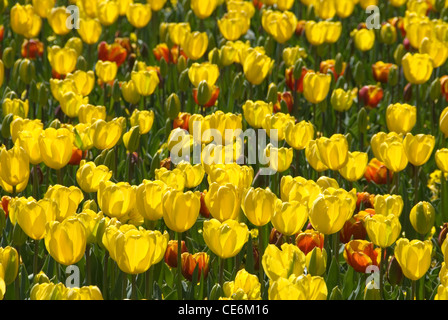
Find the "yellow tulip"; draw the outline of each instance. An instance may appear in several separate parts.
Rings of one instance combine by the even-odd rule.
[[[274,211],[275,206],[277,198],[275,194],[268,188],[265,189],[261,188],[256,188],[256,190],[252,187],[244,192],[241,203],[241,207],[245,215],[251,223],[258,227],[264,226],[271,220],[271,216]]]
[[[97,120],[105,120],[106,116],[106,108],[103,106],[97,106],[89,104],[84,104],[79,107],[78,114],[78,118],[80,123],[83,123],[88,124],[93,123]]]
[[[229,281],[224,283],[223,288],[224,296],[231,300],[261,300],[261,285],[256,275],[251,274],[244,269],[240,269],[237,273],[234,281]]]
[[[262,123],[266,115],[269,115],[273,113],[273,107],[272,103],[267,103],[263,101],[257,101],[247,100],[243,106],[242,105],[243,113],[244,117],[251,127],[258,129],[262,127]]]
[[[313,276],[321,276],[326,271],[327,261],[327,253],[325,249],[326,248],[321,248],[317,246],[316,245],[306,256],[306,266],[309,274]]]
[[[10,246],[3,247],[5,248],[0,247],[0,269],[3,273],[2,279],[6,285],[12,284],[18,275],[19,267],[21,258],[18,253],[16,249]]]
[[[48,15],[51,10],[54,6],[56,2],[56,0],[33,0],[32,3],[35,13],[36,13],[42,18],[47,18]]]
[[[103,300],[103,296],[102,296],[101,292],[97,286],[83,286],[85,287],[77,288],[78,287],[72,288],[68,288],[68,289],[65,294],[65,298],[68,300]]]
[[[98,229],[101,223],[105,221],[102,211],[98,213],[90,209],[83,208],[82,212],[81,212],[75,216],[83,223],[86,231],[86,243],[88,244],[97,243],[97,239]]]
[[[184,232],[190,229],[195,223],[199,215],[201,204],[200,198],[201,196],[199,191],[194,192],[190,191],[184,192],[172,189],[171,190],[167,190],[162,200],[163,218],[165,223],[170,230],[177,232]]]
[[[292,147],[297,150],[301,150],[305,149],[308,144],[314,137],[314,127],[311,122],[303,120],[295,124],[292,122],[287,122],[285,129],[285,139],[288,144]]]
[[[180,169],[176,168],[172,170],[169,170],[164,167],[155,170],[155,176],[156,180],[159,180],[166,184],[168,187],[181,191],[183,191],[185,187],[186,179],[186,175]]]
[[[168,31],[170,39],[174,44],[178,45],[182,45],[184,39],[186,35],[190,34],[191,30],[190,24],[185,22],[182,22],[178,23],[172,23],[168,25]],[[208,44],[208,37],[207,39],[207,46]]]
[[[141,110],[135,109],[132,114],[130,118],[130,122],[131,126],[139,126],[139,131],[141,135],[148,133],[151,129],[153,125],[154,119],[154,112],[151,110]]]
[[[437,150],[435,154],[435,161],[438,168],[445,173],[448,173],[448,148],[444,148]]]
[[[404,205],[402,197],[399,195],[394,195],[387,194],[383,195],[376,195],[374,199],[374,206],[375,214],[378,215],[388,216],[392,214],[398,217],[401,215]]]
[[[389,131],[393,131],[399,133],[405,134],[411,131],[416,124],[417,112],[417,108],[408,104],[397,103],[389,105],[386,111],[386,120]]]
[[[385,164],[388,169],[394,172],[399,172],[406,168],[408,161],[403,143],[396,141],[387,141],[387,140],[381,144],[379,148],[380,157],[381,161]]]
[[[188,58],[194,61],[200,59],[205,53],[207,49],[208,45],[208,37],[206,32],[200,32],[197,31],[193,32],[186,32],[185,36],[181,42],[181,46]]]
[[[121,136],[123,128],[119,120],[115,119],[107,122],[101,119],[95,121],[92,125],[90,131],[90,136],[94,146],[98,149],[101,150],[109,149],[115,146],[119,140]]]
[[[345,136],[341,134],[334,134],[329,138],[325,137],[317,138],[316,143],[318,150],[320,159],[329,169],[334,170],[338,170],[344,167],[347,162],[349,157],[348,150],[348,144],[347,140]]]
[[[370,142],[372,151],[373,151],[375,158],[376,158],[382,162],[384,162],[381,157],[380,148],[381,144],[386,141],[390,143],[394,141],[401,143],[402,143],[403,139],[403,135],[393,131],[386,134],[385,132],[379,132],[373,135]]]
[[[304,203],[297,201],[283,202],[278,198],[275,203],[275,207],[273,211],[271,221],[276,230],[287,236],[290,236],[300,232],[308,218],[308,206]]]
[[[29,39],[37,37],[41,29],[42,24],[42,20],[39,15],[35,13],[35,10],[33,6],[29,4],[23,6],[17,3],[11,8],[10,15],[10,24],[12,29],[14,33],[22,35]]]
[[[69,33],[71,31],[67,26],[66,21],[71,18],[69,14],[66,10],[66,6],[61,6],[60,7],[56,7],[51,9],[51,10],[48,14],[47,19],[49,24],[56,35],[65,35]]]
[[[434,69],[439,67],[445,63],[448,57],[448,47],[445,43],[440,41],[435,38],[430,39],[425,37],[421,42],[419,49],[419,52],[423,54],[428,54],[432,59]]]
[[[94,72],[90,70],[86,72],[81,70],[78,70],[73,73],[68,74],[66,78],[67,79],[73,80],[75,87],[76,90],[72,90],[79,94],[85,97],[89,95],[93,89],[93,88],[95,84],[95,77]]]
[[[85,99],[82,95],[71,92],[66,92],[61,98],[60,103],[62,111],[70,118],[74,118],[78,116],[79,109],[83,104],[87,104],[88,102],[88,97],[85,97]]]
[[[221,184],[231,183],[232,184],[241,190],[251,187],[254,177],[253,167],[249,166],[241,165],[234,163],[226,163],[228,164],[217,165],[211,166],[209,171],[205,168],[208,175],[208,181],[210,186],[214,182]]]
[[[95,69],[96,74],[103,83],[107,83],[112,82],[115,78],[117,73],[117,69],[118,69],[116,62],[98,60],[96,64]]]
[[[431,155],[435,145],[435,137],[431,135],[418,134],[414,136],[409,132],[405,137],[403,144],[409,162],[416,166],[420,166],[426,163],[429,159]]]
[[[325,74],[310,72],[308,72],[305,76],[303,80],[303,89],[304,96],[310,103],[317,104],[323,101],[327,96],[329,92],[331,81],[331,77],[329,74]]]
[[[400,234],[401,230],[401,226],[398,215],[390,214],[387,216],[380,214],[376,214],[371,217],[367,216],[365,219],[365,227],[370,240],[376,245],[382,248],[386,248],[392,245],[398,238]]]
[[[66,187],[58,184],[56,185],[50,186],[45,194],[44,198],[52,200],[56,203],[58,208],[56,212],[56,219],[60,222],[71,216],[75,215],[78,207],[81,202],[84,198],[82,191],[78,187],[74,186]]]
[[[310,209],[315,199],[319,196],[322,191],[320,186],[316,182],[312,180],[308,180],[300,176],[293,178],[290,176],[283,176],[281,180],[280,187],[281,199],[285,202],[290,202],[297,201],[303,204],[307,204]],[[320,180],[317,181],[320,182]]]
[[[58,170],[62,168],[67,165],[71,158],[72,154],[73,144],[74,138],[73,133],[69,130],[65,128],[55,129],[50,127],[42,131],[40,135],[38,140],[42,159],[45,165],[53,169]]]
[[[307,56],[305,49],[298,46],[294,46],[296,47],[288,47],[284,49],[282,53],[282,57],[284,61],[286,66],[289,67],[293,66],[299,58],[306,58]]]
[[[38,201],[33,199],[32,201],[24,202],[23,205],[19,206],[16,214],[16,218],[18,223],[22,229],[28,236],[34,240],[39,240],[43,239],[46,233],[46,224],[56,220],[56,215],[59,209],[56,202],[52,200],[48,199],[42,199]]]
[[[415,205],[411,210],[409,218],[412,225],[415,230],[422,235],[426,235],[431,229],[434,225],[435,219],[435,210],[433,206],[429,202],[425,201],[421,201]]]
[[[316,182],[316,183],[321,189],[323,191],[329,188],[339,189],[340,188],[338,183],[337,180],[326,176],[320,176]]]
[[[126,16],[131,25],[139,29],[144,27],[147,26],[152,16],[151,6],[148,4],[134,3],[130,3],[127,9]]]
[[[218,4],[218,0],[191,0],[190,5],[192,10],[196,16],[200,19],[204,19],[209,17],[213,12],[216,8]]]
[[[432,22],[427,18],[423,18],[417,17],[409,21],[409,23],[405,24],[406,33],[406,37],[407,37],[411,46],[416,49],[419,49],[422,43],[425,38],[432,38],[434,31],[434,27]]]
[[[29,177],[30,172],[29,165],[29,156],[25,150],[21,146],[16,145],[7,151],[6,148],[2,147],[0,153],[0,179],[5,183],[12,186],[17,188],[18,185],[27,184]]]
[[[136,88],[134,81],[131,80],[127,82],[122,82],[121,90],[125,101],[131,104],[138,104],[138,101],[139,103],[141,97]]]
[[[424,54],[416,53],[415,54],[407,53],[402,60],[402,65],[404,74],[407,81],[413,84],[422,84],[428,81],[430,78],[434,68],[432,58],[428,54]]]
[[[270,143],[265,150],[265,154],[269,162],[269,168],[275,172],[283,172],[287,170],[290,166],[292,162],[293,158],[293,148],[287,148],[283,147],[279,148],[275,148]]]
[[[246,34],[250,27],[250,20],[245,12],[237,11],[228,11],[222,18],[217,21],[218,26],[220,31],[224,38],[230,41],[238,40],[242,35]]]
[[[90,161],[91,162],[86,162],[85,160],[81,160],[81,162],[76,174],[76,179],[78,184],[83,191],[87,193],[97,192],[99,187],[99,183],[102,181],[109,181],[112,176],[112,173],[107,166],[103,165],[96,166],[94,162]]]
[[[294,274],[287,278],[280,278],[277,280],[270,283],[268,294],[270,300],[326,300],[327,298],[328,290],[324,278],[317,276],[311,276],[310,274],[298,276]]]
[[[35,284],[31,289],[30,296],[30,300],[63,300],[67,295],[68,288],[66,288],[64,284],[60,283],[56,284],[51,282],[46,282],[42,283]]]
[[[8,98],[3,99],[2,107],[3,117],[7,116],[8,114],[12,114],[19,117],[23,118],[27,118],[29,110],[29,103],[28,99],[24,101],[16,98],[12,99]]]
[[[166,191],[166,184],[158,180],[152,181],[144,180],[136,189],[136,207],[141,215],[146,219],[153,221],[160,219],[163,215],[163,197]]]
[[[253,85],[257,85],[261,84],[271,70],[274,62],[270,57],[266,55],[254,50],[246,57],[243,64],[243,68],[246,79]]]
[[[265,31],[273,37],[276,41],[280,43],[284,43],[290,39],[294,33],[296,29],[297,23],[297,19],[294,13],[287,11],[280,12],[280,11],[265,10],[262,14],[262,25]]]
[[[217,65],[208,62],[200,63],[193,63],[188,70],[188,75],[190,80],[194,87],[198,88],[200,82],[205,80],[209,86],[214,86],[219,76],[219,69]]]
[[[332,92],[331,97],[331,105],[335,110],[339,112],[343,112],[349,110],[352,106],[355,98],[357,94],[357,90],[346,91],[341,88],[337,88]]]
[[[79,29],[77,29],[78,33],[83,41],[84,43],[92,45],[93,44],[97,43],[102,32],[102,27],[100,21],[97,19],[80,19],[79,22]]]
[[[330,169],[322,162],[321,158],[317,144],[317,140],[310,140],[305,150],[305,155],[308,162],[312,168],[318,172],[320,172]]]
[[[86,235],[85,228],[81,221],[74,217],[70,217],[61,222],[55,221],[49,222],[46,226],[45,245],[47,250],[52,257],[54,259],[59,263],[68,266],[76,263],[80,261],[84,255],[86,247]]]
[[[278,112],[272,115],[266,115],[262,122],[262,127],[270,138],[279,141],[285,140],[285,130],[288,126],[288,123],[294,124],[295,120],[293,116],[280,112]],[[275,139],[272,133],[276,133],[277,138]],[[271,130],[274,131],[275,132],[271,132]]]
[[[97,196],[98,204],[104,214],[105,214],[112,218],[114,217],[120,219],[131,212],[134,209],[136,196],[135,191],[135,187],[126,182],[122,182],[114,183],[111,181],[100,181],[99,184]]]
[[[18,137],[16,140],[16,144],[25,150],[25,151],[29,157],[29,162],[34,165],[36,165],[42,162],[42,158],[41,154],[38,140],[42,129],[41,130],[27,131],[23,130],[19,132]]]
[[[347,18],[353,13],[356,2],[357,1],[351,0],[340,0],[335,2],[336,9],[336,13],[341,19]]]
[[[306,262],[305,254],[295,245],[287,243],[283,243],[280,250],[277,246],[270,244],[267,246],[262,258],[262,266],[265,273],[271,281],[276,281],[280,278],[287,278],[293,274],[295,275],[299,275],[303,274]]]
[[[373,29],[368,29],[365,28],[361,29],[356,29],[352,31],[351,35],[354,39],[354,41],[356,48],[362,51],[367,51],[371,50],[375,42],[375,33]]]
[[[99,3],[98,8],[98,13],[97,17],[101,23],[101,24],[105,26],[109,26],[113,24],[117,19],[119,15],[119,10],[118,3],[115,1],[108,0],[104,0]]]
[[[216,219],[205,220],[203,224],[203,235],[205,243],[210,250],[222,259],[230,258],[236,256],[240,251],[249,238],[249,231],[246,224],[237,222],[236,220],[231,219],[221,222]]]
[[[318,46],[324,44],[325,42],[327,29],[325,24],[322,22],[318,22],[311,20],[306,22],[305,27],[305,35],[309,43],[314,46]]]
[[[226,220],[233,219],[237,219],[239,215],[240,211],[241,197],[241,192],[236,186],[229,183],[223,184],[221,185],[215,182],[209,185],[210,186],[204,200],[206,205],[209,210],[212,217],[222,222]]]
[[[202,165],[202,164],[191,165],[190,163],[185,161],[181,161],[181,162],[177,164],[176,168],[180,170],[184,173],[185,177],[185,187],[189,188],[189,189],[197,187],[202,181],[204,177],[205,173],[205,171]]]
[[[150,71],[147,70],[143,71],[139,71],[137,72],[133,71],[131,75],[132,80],[134,83],[137,91],[140,95],[144,96],[148,96],[154,93],[155,90],[159,84],[159,78],[157,72],[153,70]]]
[[[367,168],[368,158],[367,153],[355,151],[356,152],[348,152],[348,160],[344,167],[340,168],[339,172],[347,181],[356,181],[362,178]]]
[[[430,240],[421,241],[419,240],[409,240],[405,238],[401,238],[396,243],[394,251],[395,257],[400,265],[404,275],[411,280],[416,281],[423,277],[428,270],[431,264],[431,259],[433,246]]]
[[[53,70],[57,72],[58,74],[65,75],[74,71],[75,70],[78,57],[78,53],[74,49],[65,47],[61,48],[58,46],[53,46],[51,47],[47,47],[48,51],[48,59],[51,66]]]
[[[317,16],[323,20],[325,20],[333,18],[336,13],[336,5],[337,1],[333,0],[315,0],[314,3],[315,7],[314,9]]]

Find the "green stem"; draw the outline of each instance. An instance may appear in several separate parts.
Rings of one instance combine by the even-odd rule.
[[[128,279],[127,278],[127,274],[123,272],[122,273],[122,298],[123,300],[127,298],[127,291],[126,293]]]
[[[63,185],[63,180],[62,169],[58,169],[57,171],[56,169],[57,176],[57,180],[58,184]]]
[[[178,239],[177,256],[177,286],[178,300],[183,300],[182,295],[182,260],[181,256],[182,252],[182,232],[177,232]]]
[[[258,247],[259,255],[258,253],[259,271],[259,279],[261,286],[261,293],[263,296],[264,286],[264,277],[262,265],[262,257],[264,252],[263,235],[263,228],[264,227],[260,226],[258,228]]]
[[[38,273],[38,260],[39,244],[39,240],[34,240],[35,244],[34,252],[33,267],[33,273],[34,277],[36,277]]]
[[[102,294],[104,299],[107,299],[108,289],[108,276],[107,278],[108,272],[108,266],[109,254],[107,250],[106,251],[104,257],[104,264],[103,275],[103,279]]]
[[[152,297],[153,291],[152,293],[153,285],[154,269],[152,266],[146,271],[145,276],[145,292],[147,299],[152,299]]]
[[[86,249],[85,255],[86,257],[86,277],[87,285],[91,285],[91,266],[90,249],[90,244],[87,244]]]
[[[136,280],[136,276],[137,275],[133,274],[131,276],[132,285],[132,289],[131,298],[132,300],[136,300],[137,298],[137,293]]]
[[[219,263],[220,261],[219,270],[219,283],[222,289],[223,285],[223,281],[224,265],[224,259],[220,257],[219,258]]]
[[[416,166],[414,166],[414,206],[419,200],[419,196],[418,192],[419,184],[419,175],[420,167]]]

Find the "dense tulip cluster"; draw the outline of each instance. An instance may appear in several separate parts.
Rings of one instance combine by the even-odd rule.
[[[448,135],[448,2],[429,0],[157,0],[135,1],[124,0],[18,1],[0,0],[3,24],[0,28],[0,85],[2,92],[0,119],[0,300],[24,299],[39,300],[195,299],[200,300],[369,300],[448,300],[448,150],[446,142]],[[367,8],[376,8],[378,15],[369,16]]]

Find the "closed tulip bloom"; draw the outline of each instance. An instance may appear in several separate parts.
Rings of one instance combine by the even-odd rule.
[[[447,136],[448,138],[448,107],[446,107],[441,113],[439,120],[439,125],[440,129],[444,135],[446,139]]]
[[[392,104],[388,106],[386,113],[386,117],[387,125],[389,131],[393,131],[399,133],[405,134],[411,131],[416,124],[417,112],[417,108],[408,104],[395,103],[397,104]]]
[[[147,26],[152,16],[151,6],[148,4],[134,3],[130,3],[127,10],[126,15],[127,19],[132,26],[139,29],[144,27]]]
[[[332,92],[331,99],[331,105],[336,111],[343,112],[349,110],[352,106],[355,98],[357,94],[357,90],[346,91],[341,88],[337,88]]]
[[[402,65],[404,74],[407,81],[413,84],[422,84],[428,81],[430,78],[434,68],[432,58],[428,54],[424,54],[416,53],[415,54],[407,53],[402,60]]]
[[[72,154],[72,150],[74,138],[73,133],[69,130],[65,128],[55,129],[51,127],[42,131],[39,137],[39,145],[42,158],[45,165],[53,169],[58,170],[62,168],[67,165],[71,158]]]
[[[249,231],[247,225],[232,219],[226,220],[222,222],[216,219],[205,220],[203,224],[203,234],[204,240],[208,248],[216,255],[223,259],[234,257],[240,252],[242,248],[249,238]]]
[[[317,140],[310,140],[305,150],[305,155],[308,162],[314,170],[318,171],[316,172],[321,172],[329,169],[321,159],[321,158],[317,144]]]
[[[188,75],[190,80],[194,87],[199,87],[199,83],[204,80],[206,81],[209,86],[214,86],[219,76],[219,69],[217,65],[208,62],[200,63],[193,63],[188,70]]]
[[[119,120],[115,119],[107,122],[103,120],[96,120],[92,125],[90,131],[90,136],[93,143],[96,149],[103,150],[109,149],[115,146],[119,140],[121,136],[123,128]]]
[[[306,262],[305,254],[296,246],[292,244],[284,243],[279,250],[277,246],[270,244],[267,246],[262,258],[262,262],[263,270],[271,281],[275,281],[281,278],[289,278],[292,274],[297,275],[303,274]]]
[[[106,0],[104,0],[99,3],[98,8],[98,12],[97,16],[102,25],[107,26],[109,26],[113,24],[117,19],[119,15],[119,10],[118,3],[114,1]]]
[[[121,89],[122,94],[125,101],[131,104],[138,104],[141,98],[141,96],[138,92],[135,83],[131,80],[127,82],[122,82]]]
[[[356,2],[357,1],[349,0],[340,0],[335,2],[336,12],[337,16],[343,19],[344,19],[350,16],[353,12]]]
[[[166,184],[158,180],[152,181],[148,180],[144,180],[136,189],[136,207],[141,215],[148,220],[155,221],[163,217],[163,197],[166,191]]]
[[[56,219],[60,222],[69,217],[75,215],[79,205],[84,198],[82,191],[78,187],[74,186],[67,187],[57,184],[48,188],[46,194],[45,192],[44,198],[52,200],[57,204]]]
[[[285,129],[288,123],[294,124],[294,117],[286,113],[278,112],[272,115],[266,115],[262,122],[262,127],[270,138],[279,141],[285,140]],[[276,133],[276,139],[273,134]],[[275,132],[271,132],[271,130],[274,131]]]
[[[15,99],[5,98],[2,103],[2,112],[4,117],[10,114],[23,118],[27,118],[29,110],[29,103],[28,99],[24,101],[20,99],[14,98]]]
[[[401,230],[401,225],[399,219],[399,217],[392,214],[385,216],[381,214],[376,214],[372,216],[367,216],[365,219],[365,225],[368,236],[370,240],[376,245],[382,248],[386,248],[392,245],[396,241],[400,234]]]
[[[40,152],[39,141],[38,143],[39,136],[42,130],[26,131],[23,130],[19,132],[16,142],[17,145],[24,149],[26,153],[29,157],[29,162],[34,165],[36,165],[42,162],[42,157]]]
[[[407,157],[403,143],[396,141],[384,141],[380,146],[379,152],[381,160],[385,163],[386,167],[393,172],[398,172],[404,170],[409,162]]]
[[[414,136],[409,132],[405,137],[403,143],[407,158],[414,166],[420,166],[426,163],[429,159],[431,155],[435,145],[435,137],[431,135],[418,134]]]
[[[97,196],[99,206],[103,212],[105,214],[112,218],[114,217],[118,219],[122,218],[133,210],[135,206],[135,202],[136,196],[135,191],[135,187],[126,182],[122,182],[114,183],[111,181],[100,181]]]
[[[445,173],[448,173],[448,148],[444,148],[437,150],[435,154],[435,161],[438,168]]]
[[[85,162],[85,160],[81,160],[81,162],[76,174],[76,179],[78,184],[84,192],[89,193],[93,192],[97,192],[99,187],[99,183],[102,181],[109,181],[112,176],[112,173],[107,166],[103,165],[96,166],[94,162],[90,161],[91,162]]]
[[[374,155],[379,161],[384,162],[381,157],[380,148],[381,144],[386,141],[390,143],[394,141],[401,143],[402,143],[403,139],[403,135],[392,131],[386,134],[385,132],[379,132],[373,135],[370,142],[372,151],[373,151]]]
[[[81,212],[75,216],[83,223],[86,231],[86,240],[87,244],[97,243],[97,238],[98,230],[100,223],[106,220],[102,212],[98,213],[90,209],[83,208],[82,212]]]
[[[35,13],[39,15],[42,18],[47,18],[47,16],[51,10],[54,6],[56,2],[56,0],[33,0],[32,3]]]
[[[34,200],[23,203],[23,205],[19,206],[17,212],[17,221],[20,226],[25,233],[33,240],[39,240],[43,239],[46,233],[46,224],[56,220],[56,214],[58,210],[57,204],[53,200],[47,199],[42,199],[38,201]]]
[[[89,124],[94,122],[97,120],[105,120],[106,116],[106,108],[103,106],[97,106],[89,104],[84,104],[79,107],[78,114],[78,118],[80,123],[84,123]]]
[[[184,51],[188,58],[194,61],[200,59],[205,53],[207,49],[208,45],[208,38],[207,33],[195,31],[190,33],[191,32],[186,33],[182,41],[181,45]]]
[[[199,282],[201,278],[206,279],[209,271],[209,266],[210,256],[204,252],[200,252],[193,254],[187,252],[182,254],[181,258],[182,260],[182,273],[185,278],[190,281],[195,281]],[[197,267],[197,278],[193,280],[193,275]]]
[[[351,218],[354,212],[354,207],[350,205],[350,201],[348,197],[340,197],[334,194],[322,194],[314,201],[309,214],[309,218],[313,227],[320,232],[328,235],[335,233],[341,230],[347,220]]]
[[[292,162],[293,158],[293,149],[284,147],[278,148],[273,147],[272,145],[268,145],[265,150],[265,154],[269,162],[269,168],[276,172],[283,172],[287,170],[290,166]]]
[[[345,166],[339,169],[340,174],[348,181],[356,181],[362,178],[367,168],[368,158],[367,153],[360,152],[354,151],[356,152],[348,152],[348,160]]]
[[[271,220],[274,227],[280,232],[285,235],[290,236],[296,234],[300,232],[308,218],[308,206],[304,203],[298,201],[284,202],[277,198]]]
[[[314,247],[306,256],[306,267],[309,274],[313,276],[320,276],[324,274],[326,270],[327,264],[327,253],[325,249],[324,248]]]
[[[83,286],[85,287],[77,288],[78,287],[72,288],[68,288],[68,289],[65,294],[65,298],[68,300],[104,300],[100,290],[97,286]]]
[[[222,18],[217,21],[218,26],[220,31],[224,38],[230,41],[233,41],[238,39],[247,32],[250,26],[250,20],[245,12],[239,11],[228,11]]]
[[[190,229],[195,223],[199,215],[201,205],[200,202],[200,191],[192,192],[190,191],[184,192],[172,189],[167,191],[163,197],[162,203],[163,211],[163,218],[165,223],[170,230],[177,232],[184,232]]]
[[[327,96],[330,88],[331,80],[331,76],[327,74],[316,73],[312,72],[308,72],[305,76],[303,82],[304,96],[310,103],[317,104],[323,101]]]
[[[260,227],[267,224],[271,220],[271,216],[274,210],[277,198],[275,194],[268,188],[265,189],[261,188],[250,188],[243,194],[243,198],[241,202],[241,207],[244,213],[250,222],[256,226]]]
[[[337,180],[326,176],[320,176],[316,182],[316,183],[321,189],[323,191],[330,188],[338,189],[340,188],[338,183]]]
[[[66,299],[68,290],[70,290],[62,283],[57,284],[47,281],[49,282],[38,283],[34,285],[31,289],[30,294],[30,300],[61,300]],[[80,288],[75,288],[78,289]]]
[[[48,51],[48,59],[53,70],[59,74],[65,75],[74,71],[75,70],[78,57],[78,53],[74,49],[65,47],[61,48],[58,46],[47,47]]]
[[[419,240],[409,240],[405,238],[402,238],[397,241],[394,251],[395,257],[400,265],[404,275],[409,279],[414,281],[418,280],[423,277],[428,270],[431,264],[431,259],[433,246],[430,240],[421,241]]]
[[[16,187],[19,185],[24,184],[26,185],[28,181],[30,172],[29,165],[29,157],[26,151],[21,147],[15,144],[11,149],[1,148],[0,155],[0,179],[5,183],[12,186]]]
[[[68,266],[76,263],[80,261],[84,255],[86,247],[86,235],[85,228],[81,221],[74,217],[70,217],[61,222],[55,221],[49,222],[46,226],[45,245],[47,250],[53,258],[59,263]]]
[[[287,122],[285,130],[285,139],[288,144],[293,148],[297,150],[301,150],[305,149],[308,144],[314,137],[314,127],[312,123],[303,120],[295,124],[291,122]]]
[[[89,44],[93,44],[97,43],[102,32],[102,27],[100,21],[96,19],[80,19],[79,21],[79,25],[80,27],[77,31],[84,43]]]
[[[424,38],[421,42],[419,49],[419,52],[423,54],[428,54],[432,59],[434,69],[439,67],[445,63],[448,57],[448,47],[445,43],[440,41],[435,38]]]
[[[314,3],[315,7],[314,9],[317,16],[323,20],[325,20],[333,18],[336,13],[336,2],[338,1],[332,0],[316,0]]]
[[[216,8],[218,4],[218,0],[192,0],[190,4],[191,8],[194,13],[199,19],[203,19],[207,18],[213,13]]]
[[[144,96],[148,96],[152,94],[153,94],[159,83],[159,78],[156,71],[150,70],[152,71],[148,71],[146,70],[144,71],[132,72],[131,77],[136,87],[137,92],[141,95]]]
[[[11,8],[10,15],[10,22],[11,28],[14,32],[14,33],[22,35],[29,39],[34,38],[39,34],[42,25],[42,21],[39,15],[35,13],[34,7],[30,4],[23,6],[17,3]]]
[[[85,97],[85,99],[82,95],[72,92],[67,92],[62,96],[60,101],[61,109],[68,117],[73,118],[77,117],[78,115],[79,109],[83,104],[87,104],[88,102],[88,97]]]
[[[375,33],[373,29],[369,29],[363,28],[358,30],[356,28],[351,34],[351,35],[354,39],[354,41],[356,48],[363,52],[371,50],[375,42]]]
[[[166,251],[165,250],[164,259],[165,263],[172,268],[177,268],[177,264],[178,244],[178,240],[169,240]],[[186,246],[185,241],[181,240],[181,254],[186,253],[188,253],[188,250]]]
[[[185,187],[189,188],[189,189],[197,187],[202,181],[204,177],[205,173],[205,171],[202,165],[202,164],[191,165],[190,163],[185,161],[182,161],[178,164],[177,164],[176,168],[180,170],[184,173],[185,177]]]
[[[317,138],[316,143],[321,161],[331,170],[338,170],[345,166],[348,160],[348,144],[347,140],[344,135],[340,134],[334,134],[329,138],[325,137]]]
[[[251,274],[244,269],[240,269],[237,273],[234,281],[229,281],[224,283],[223,287],[224,295],[230,300],[261,300],[261,285],[256,275]]]
[[[401,215],[404,205],[403,198],[399,195],[394,195],[387,194],[383,195],[376,195],[374,199],[374,204],[375,214],[378,215],[388,216],[392,214],[398,217]]]
[[[356,272],[365,273],[367,268],[370,266],[374,266],[378,267],[381,260],[381,248],[374,248],[373,243],[365,240],[352,240],[345,244],[344,251],[344,257],[347,262]]]
[[[111,82],[115,79],[117,72],[117,65],[115,62],[98,60],[95,66],[95,72],[98,77],[103,83],[107,83]]]
[[[85,97],[89,95],[93,89],[93,88],[95,84],[95,78],[94,71],[90,70],[86,72],[81,70],[78,70],[73,73],[68,74],[66,78],[67,79],[73,80],[75,87],[76,90],[72,90],[79,94]]]
[[[318,22],[311,20],[306,22],[305,27],[305,34],[308,42],[314,46],[318,46],[323,44],[324,42],[325,44],[326,34],[327,28],[323,22]]]
[[[259,129],[262,127],[262,123],[265,117],[273,113],[273,107],[272,103],[267,103],[263,101],[257,101],[247,100],[243,106],[242,105],[243,113],[244,117],[249,124],[255,129]]]
[[[222,222],[229,219],[237,219],[239,215],[240,211],[241,197],[241,193],[238,187],[229,183],[221,185],[215,182],[210,185],[208,192],[205,197],[205,202],[207,207],[211,213],[212,217]]]
[[[241,166],[235,163],[229,163],[221,166],[217,166],[213,167],[207,172],[209,185],[215,182],[222,185],[223,184],[229,183],[233,184],[241,190],[251,187],[254,177],[254,172],[252,166]]]
[[[70,19],[70,14],[66,12],[66,7],[64,6],[60,6],[62,7],[58,7],[52,8],[47,17],[48,22],[50,25],[55,34],[60,35],[65,35],[69,33],[70,31],[71,30],[67,28],[66,20]]]
[[[287,278],[280,278],[270,284],[268,292],[269,300],[327,300],[328,290],[324,278],[317,276],[311,276],[310,274],[297,276],[294,274]]]
[[[415,205],[411,210],[409,218],[414,229],[419,233],[424,235],[428,233],[434,225],[435,219],[435,210],[433,206],[429,202],[425,201],[421,201]]]
[[[431,38],[433,34],[434,30],[433,23],[429,19],[425,17],[425,18],[416,17],[408,20],[408,23],[405,22],[406,36],[411,46],[416,49],[420,48],[420,44],[421,45],[424,38]]]
[[[248,55],[244,61],[243,68],[246,79],[253,85],[257,85],[261,84],[271,70],[274,62],[270,57],[254,50]]]
[[[2,266],[0,269],[3,274],[2,278],[1,278],[4,282],[4,284],[9,285],[14,282],[14,281],[18,275],[19,267],[21,258],[15,248],[10,246],[0,247],[0,263]]]
[[[281,180],[280,189],[281,198],[283,202],[298,201],[303,204],[307,203],[310,208],[313,202],[321,192],[321,188],[317,183],[312,180],[307,180],[302,177],[297,177],[293,178],[290,176],[283,176]]]
[[[290,39],[294,33],[297,25],[297,19],[294,13],[287,11],[280,12],[280,11],[265,10],[262,14],[262,25],[264,29],[269,34],[279,43],[284,43]]]

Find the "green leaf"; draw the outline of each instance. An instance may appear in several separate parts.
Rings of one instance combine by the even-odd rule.
[[[333,257],[328,271],[327,278],[326,282],[328,290],[330,293],[332,291],[334,287],[338,285],[339,270],[337,262],[336,263],[335,257]]]

